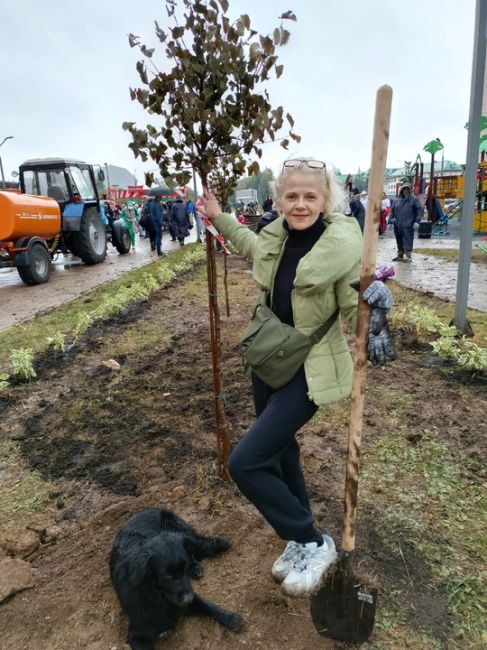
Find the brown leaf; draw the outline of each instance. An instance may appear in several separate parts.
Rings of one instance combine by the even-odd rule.
[[[184,27],[178,26],[171,29],[171,31],[172,37],[176,40],[184,35],[185,29]]]
[[[148,79],[147,74],[144,63],[142,61],[138,61],[136,65],[136,68],[139,73],[141,79],[143,83],[148,84]]]
[[[287,119],[291,127],[293,127],[295,122],[291,115],[288,112],[286,115],[286,119]]]
[[[276,78],[279,78],[282,74],[284,66],[282,65],[277,65],[275,66]]]
[[[140,49],[141,49],[142,53],[149,58],[151,58],[155,50],[154,48],[150,49],[149,49],[144,45],[142,45]]]
[[[296,15],[290,10],[288,10],[288,11],[282,14],[279,18],[281,19],[285,19],[295,21],[297,21]]]
[[[129,44],[132,48],[140,44],[140,38],[137,36],[133,34],[129,33],[128,36]]]
[[[254,161],[247,167],[247,171],[249,176],[253,174],[257,175],[260,171],[260,167],[258,161]]]

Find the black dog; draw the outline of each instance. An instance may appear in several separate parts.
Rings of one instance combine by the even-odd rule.
[[[110,556],[110,571],[112,582],[121,604],[129,619],[128,642],[133,650],[153,650],[156,639],[174,627],[179,618],[186,616],[204,616],[212,618],[225,628],[236,631],[244,622],[239,614],[229,611],[203,599],[193,592],[190,579],[202,577],[203,567],[197,560],[225,551],[230,546],[226,539],[218,537],[205,537],[198,534],[190,525],[170,511],[159,508],[150,508],[133,515],[122,527],[116,535]]]

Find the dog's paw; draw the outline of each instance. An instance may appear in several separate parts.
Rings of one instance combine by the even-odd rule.
[[[230,543],[226,538],[220,537],[214,537],[210,539],[212,550],[214,554],[223,552],[229,549]]]
[[[194,561],[189,568],[189,576],[194,579],[200,579],[204,574],[204,569],[202,564],[198,562]]]
[[[222,621],[222,625],[226,628],[232,631],[238,631],[244,626],[245,620],[239,613],[227,611]]]

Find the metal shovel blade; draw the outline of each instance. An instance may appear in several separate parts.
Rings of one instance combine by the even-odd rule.
[[[375,617],[377,594],[377,589],[370,589],[366,587],[349,571],[338,566],[334,572],[328,576],[320,591],[312,597],[310,609],[313,622],[318,632],[331,639],[351,643],[363,643],[368,640],[373,630]]]

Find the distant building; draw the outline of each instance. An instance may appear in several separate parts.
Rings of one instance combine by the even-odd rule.
[[[439,160],[435,160],[434,169],[434,173],[435,177],[460,176],[464,174],[465,166],[449,160],[444,160],[443,163]],[[388,173],[384,180],[384,192],[389,196],[396,196],[398,188],[401,184],[406,172],[405,166],[393,170]],[[423,174],[426,184],[429,180],[430,170],[431,164],[429,162],[423,164]]]
[[[109,164],[107,167],[103,164],[102,169],[106,177],[107,168],[108,166],[108,179],[105,178],[105,183],[109,182],[111,187],[117,187],[126,188],[130,186],[136,185],[137,180],[134,175],[124,168]]]

